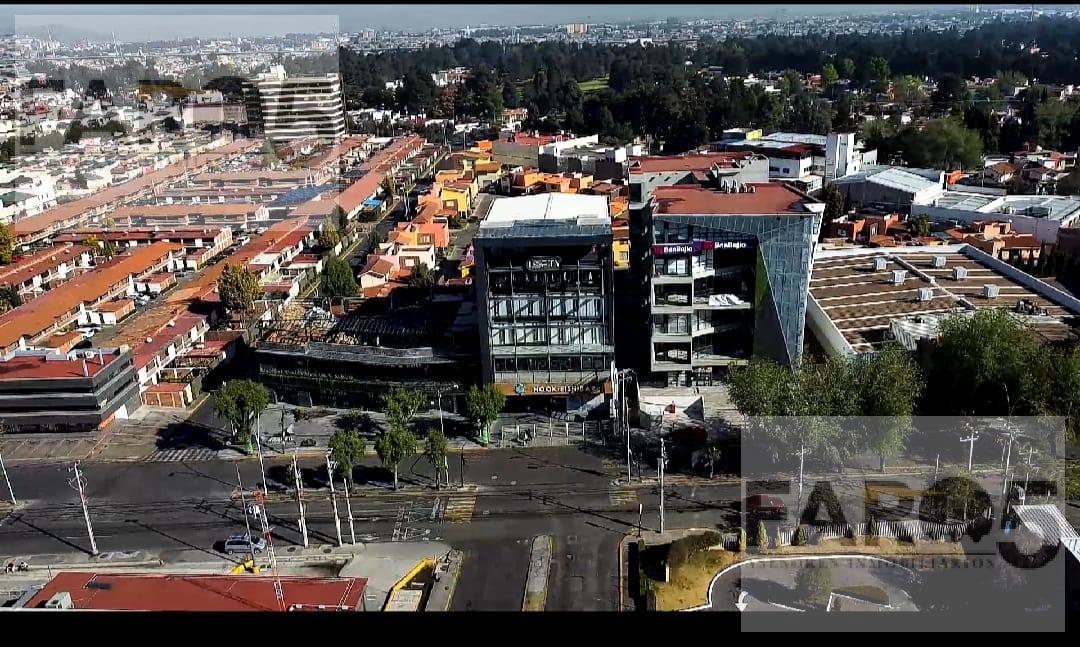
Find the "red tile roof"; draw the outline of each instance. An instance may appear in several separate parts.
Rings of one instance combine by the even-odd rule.
[[[80,275],[33,300],[0,316],[0,349],[8,348],[23,336],[34,338],[53,325],[68,312],[78,308],[80,303],[96,300],[106,294],[111,287],[130,276],[143,274],[159,263],[166,255],[181,250],[182,246],[172,243],[158,242],[147,246],[142,246],[115,257],[94,270]]]
[[[24,356],[18,355],[6,360],[0,360],[0,381],[21,380],[60,379],[81,378],[86,377],[83,372],[83,359],[49,359],[43,356]],[[100,355],[95,354],[93,358],[85,360],[87,376],[93,376],[114,361],[118,356],[112,353],[105,352]]]
[[[75,609],[151,611],[280,611],[274,590],[274,577],[210,575],[104,574],[80,572],[63,572],[56,575],[26,606],[37,609],[58,592],[66,592],[70,595]],[[321,606],[328,610],[355,610],[359,608],[367,582],[366,578],[322,578],[280,577],[280,581],[286,610],[317,610]]]
[[[49,247],[24,257],[0,269],[0,284],[19,285],[28,280],[57,268],[60,264],[73,261],[90,249],[81,245],[72,245],[68,244]]]
[[[684,171],[706,171],[718,164],[722,167],[732,167],[736,161],[745,159],[755,154],[747,151],[739,152],[724,152],[690,153],[673,156],[650,156],[636,157],[631,159],[630,173],[646,173]]]
[[[202,154],[198,154],[162,169],[150,172],[126,182],[111,186],[90,196],[58,206],[35,215],[18,220],[9,227],[15,237],[30,237],[62,227],[72,221],[85,220],[87,213],[133,197],[164,183],[228,157],[251,149],[257,144],[257,140],[238,140]]]
[[[674,214],[715,214],[724,215],[731,214],[764,215],[788,213],[809,213],[799,205],[814,201],[803,194],[780,183],[752,183],[755,193],[725,193],[718,190],[694,185],[680,185],[659,187],[654,190],[653,197],[657,213]]]

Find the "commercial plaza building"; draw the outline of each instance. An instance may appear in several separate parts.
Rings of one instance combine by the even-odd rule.
[[[631,218],[634,247],[640,251],[635,264],[643,287],[643,311],[647,312],[648,359],[642,358],[642,368],[672,386],[712,384],[727,367],[747,362],[752,355],[766,356],[789,365],[797,361],[802,352],[807,296],[814,244],[820,229],[823,204],[794,189],[780,183],[723,183],[716,185],[688,184],[655,188],[650,201]]]
[[[520,397],[549,398],[552,408],[579,409],[601,398],[614,356],[612,229],[606,196],[552,193],[496,200],[475,239],[476,278],[483,378],[513,399]]]
[[[90,431],[105,427],[114,419],[123,418],[139,406],[139,390],[133,366],[133,354],[128,348],[99,348],[58,355],[50,351],[21,351],[0,358],[0,419],[14,432]]]

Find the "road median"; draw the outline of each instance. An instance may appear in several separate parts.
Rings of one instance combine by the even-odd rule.
[[[525,592],[521,611],[545,611],[552,552],[552,538],[548,534],[534,537]]]

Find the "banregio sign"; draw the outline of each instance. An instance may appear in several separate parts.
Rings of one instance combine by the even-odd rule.
[[[655,257],[666,257],[692,255],[707,250],[738,250],[749,249],[751,245],[750,241],[740,240],[710,241],[706,240],[696,240],[688,243],[670,243],[653,245],[652,251]]]
[[[561,268],[561,258],[550,256],[534,256],[528,258],[525,263],[525,266],[528,271],[535,272],[553,270],[557,270]]]

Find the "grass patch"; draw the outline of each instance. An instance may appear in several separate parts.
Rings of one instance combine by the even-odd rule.
[[[900,542],[890,538],[861,536],[857,538],[833,539],[823,540],[817,545],[789,546],[771,549],[767,554],[778,556],[844,553],[884,557],[897,556],[930,555],[964,555],[961,543],[951,542]]]
[[[603,76],[578,83],[578,89],[583,93],[597,92],[608,88],[608,76]]]
[[[689,555],[681,565],[671,568],[668,582],[653,582],[657,611],[674,611],[702,605],[707,601],[708,588],[714,576],[720,571],[748,556],[746,553],[736,553],[725,550],[704,550]]]

